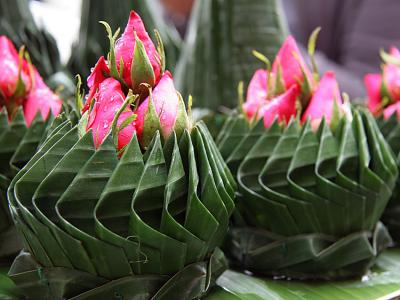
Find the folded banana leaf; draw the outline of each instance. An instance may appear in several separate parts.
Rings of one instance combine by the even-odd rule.
[[[274,300],[296,300],[325,299],[334,300],[357,299],[367,300],[386,299],[396,299],[400,294],[400,250],[396,249],[388,249],[377,259],[376,263],[369,274],[360,279],[333,282],[319,281],[274,280],[274,279],[251,276],[232,270],[226,271],[217,281],[218,287],[204,299],[211,300],[259,300],[263,299]]]
[[[222,243],[228,228],[229,218],[234,209],[234,197],[236,185],[230,172],[219,153],[206,126],[201,122],[194,126],[190,133],[186,130],[179,138],[174,134],[164,143],[158,131],[144,155],[135,135],[119,159],[112,139],[109,135],[99,148],[95,149],[91,130],[80,137],[77,126],[66,120],[53,130],[39,150],[22,170],[14,178],[8,191],[9,202],[13,219],[24,241],[24,247],[36,263],[34,269],[30,260],[25,260],[23,255],[15,261],[16,271],[11,270],[11,277],[20,288],[26,287],[26,295],[31,294],[31,288],[43,298],[47,295],[76,299],[97,299],[117,292],[127,298],[143,295],[144,299],[187,299],[198,298],[206,292],[224,266],[222,253],[215,249]],[[40,288],[43,280],[40,274],[44,274],[46,284]],[[72,285],[77,281],[91,286]],[[31,273],[23,272],[29,269]]]
[[[17,47],[25,46],[30,55],[32,62],[37,68],[39,72],[45,79],[47,84],[54,90],[59,90],[64,99],[72,96],[75,90],[75,86],[71,75],[62,65],[56,41],[52,35],[45,29],[37,26],[30,11],[28,0],[18,0],[14,1],[4,0],[0,0],[0,35],[5,35],[10,38]]]
[[[227,248],[234,263],[255,273],[286,276],[294,278],[321,278],[325,279],[351,277],[364,274],[379,253],[391,243],[390,237],[383,226],[378,222],[391,196],[398,177],[398,170],[395,158],[372,116],[363,110],[355,110],[351,122],[343,117],[334,132],[323,120],[317,131],[313,131],[309,122],[302,125],[294,119],[284,128],[276,122],[266,130],[259,123],[250,128],[246,120],[236,117],[228,119],[217,141],[222,154],[237,177],[239,192],[238,211]]]
[[[391,235],[396,243],[400,242],[400,181],[398,180],[394,189],[392,197],[387,207],[383,216],[383,221],[388,228]],[[400,167],[400,126],[395,113],[390,118],[386,120],[382,117],[377,119],[377,123],[381,131],[387,142],[390,146],[396,156],[396,161],[398,166]]]
[[[206,0],[198,0],[195,4],[191,17],[185,43],[182,54],[177,66],[175,77],[178,89],[185,98],[192,93],[196,106],[215,110],[222,106],[233,108],[237,106],[237,86],[240,81],[249,82],[254,70],[260,66],[260,62],[250,54],[254,49],[264,54],[271,59],[276,55],[288,32],[280,0],[224,0],[220,1]]]
[[[168,58],[167,67],[169,70],[173,71],[179,55],[182,41],[175,27],[165,21],[160,4],[157,0],[148,0],[144,1],[138,0],[119,0],[116,6],[114,1],[106,0],[86,0],[82,1],[81,16],[81,22],[79,35],[79,39],[73,47],[71,57],[69,61],[68,66],[72,73],[79,74],[85,79],[90,73],[90,67],[94,66],[100,56],[106,55],[109,50],[109,45],[104,28],[98,21],[106,21],[111,27],[114,30],[125,27],[125,20],[127,12],[134,10],[141,16],[149,31],[151,37],[155,42],[156,38],[153,30],[157,28],[162,38],[166,54]]]
[[[11,122],[8,121],[7,111],[4,107],[0,114],[0,148],[0,261],[7,262],[9,256],[14,255],[21,249],[21,242],[10,217],[7,201],[6,193],[11,180],[15,175],[30,159],[40,147],[41,142],[45,139],[51,128],[66,118],[65,114],[60,115],[53,124],[54,119],[50,113],[47,120],[43,120],[39,112],[28,129],[26,125],[22,108],[18,112]]]

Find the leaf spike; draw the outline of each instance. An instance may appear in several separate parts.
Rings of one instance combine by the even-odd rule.
[[[319,74],[317,65],[315,59],[315,54],[316,44],[319,32],[321,31],[321,27],[317,27],[311,34],[309,39],[308,42],[308,53],[310,57],[312,65],[313,73],[314,78],[317,83],[319,79]]]

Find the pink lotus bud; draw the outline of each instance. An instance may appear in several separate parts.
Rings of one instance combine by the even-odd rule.
[[[23,94],[19,93],[18,98],[23,98],[30,89],[31,85],[31,81],[29,75],[29,67],[26,61],[20,59],[17,51],[12,43],[8,38],[4,36],[0,36],[0,100],[4,101],[6,105],[11,101],[15,101],[18,99],[11,99],[16,92],[19,75],[19,70],[21,67],[21,78],[24,85],[23,90],[24,88]],[[19,105],[22,103],[18,103]]]
[[[343,103],[340,93],[337,81],[333,72],[327,72],[321,79],[318,86],[307,107],[304,113],[302,118],[302,122],[305,122],[309,117],[312,121],[316,120],[320,120],[324,117],[329,124],[332,116],[334,105],[334,101],[337,101],[338,106],[341,107]]]
[[[264,126],[267,128],[272,125],[276,117],[278,117],[279,121],[283,121],[287,124],[291,117],[296,116],[297,111],[296,108],[296,100],[299,93],[299,87],[296,85],[292,85],[286,92],[271,100],[265,105],[263,110],[264,118]]]
[[[397,102],[393,104],[388,106],[388,107],[384,109],[383,114],[385,119],[389,119],[394,113],[397,113],[397,120],[400,120],[400,102]]]
[[[24,115],[28,128],[39,111],[44,120],[48,118],[50,111],[55,117],[61,112],[62,106],[62,101],[44,82],[42,78],[34,66],[32,66],[33,78],[32,88],[27,96],[26,100],[23,105]]]
[[[246,101],[243,105],[243,110],[249,120],[252,120],[255,114],[258,113],[257,119],[260,119],[263,115],[262,108],[267,102],[267,93],[268,89],[267,82],[267,71],[263,69],[258,69],[253,76],[250,82],[248,87]]]
[[[87,84],[90,90],[86,101],[84,106],[82,110],[82,114],[83,113],[89,109],[90,103],[94,96],[99,86],[109,75],[110,71],[107,62],[104,57],[105,56],[101,56],[92,70],[92,72],[87,79]]]
[[[117,67],[119,68],[121,57],[123,60],[123,78],[129,87],[131,88],[143,82],[136,83],[132,82],[131,76],[131,72],[133,60],[136,41],[135,40],[135,31],[138,38],[143,44],[145,50],[154,72],[154,83],[158,82],[161,74],[160,57],[152,41],[149,36],[139,15],[135,12],[131,11],[127,26],[126,27],[124,32],[121,37],[117,42],[115,46],[115,51]],[[135,63],[144,63],[144,60]]]
[[[384,65],[383,72],[383,77],[384,83],[391,99],[393,102],[396,101],[400,101],[400,67],[396,65],[388,63]],[[391,50],[391,54],[394,56],[399,54],[397,49],[393,48]]]
[[[174,85],[173,79],[170,72],[166,71],[161,78],[159,82],[155,87],[152,92],[151,98],[154,106],[156,115],[154,116],[150,115],[153,113],[149,108],[150,96],[148,97],[141,103],[136,112],[137,116],[136,123],[138,136],[141,141],[145,139],[144,146],[147,146],[149,139],[143,135],[149,135],[151,140],[154,131],[160,129],[162,135],[166,140],[170,135],[174,129],[174,128],[178,113],[180,100]]]
[[[96,101],[95,102],[92,109],[89,113],[88,124],[87,122],[86,130],[93,129],[93,137],[96,148],[100,146],[106,136],[110,131],[114,116],[121,107],[125,100],[125,96],[122,91],[120,82],[113,78],[108,78],[99,84],[99,88],[94,97]],[[126,127],[119,131],[118,136],[118,150],[120,150],[129,143],[135,131],[135,122],[131,122]],[[129,107],[127,107],[120,116],[117,122],[117,126],[119,127],[123,121],[132,115],[133,113]]]
[[[367,90],[368,98],[368,107],[371,112],[375,115],[379,115],[381,111],[380,111],[382,99],[381,97],[382,75],[380,74],[367,74],[364,79],[365,85]]]
[[[303,72],[305,73],[309,82],[312,83],[313,79],[311,73],[308,68],[302,56],[295,40],[291,35],[285,41],[279,51],[274,61],[272,68],[272,72],[277,75],[278,71],[278,68],[281,68],[282,75],[284,86],[288,89],[294,84],[302,86],[301,85],[305,80]]]

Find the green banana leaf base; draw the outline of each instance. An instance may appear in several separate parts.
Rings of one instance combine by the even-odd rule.
[[[189,299],[196,299],[206,294],[214,284],[216,280],[227,268],[227,262],[222,251],[217,248],[207,261],[190,264],[173,276],[153,275],[134,275],[112,280],[97,276],[78,270],[60,267],[41,267],[34,259],[29,252],[22,251],[15,260],[9,272],[10,277],[21,291],[30,299],[109,299]]]
[[[319,279],[326,280],[350,278],[364,275],[382,251],[391,244],[392,240],[386,228],[382,223],[378,223],[373,232],[363,231],[353,233],[339,239],[323,234],[306,234],[288,237],[279,236],[268,231],[248,227],[234,228],[229,232],[229,239],[227,243],[227,248],[235,266],[258,274],[283,277],[297,279]]]
[[[400,180],[397,180],[396,186],[393,192],[392,197],[386,209],[382,219],[384,223],[388,228],[389,232],[396,243],[400,243]],[[397,119],[397,115],[393,114],[390,118],[386,120],[382,117],[378,118],[377,121],[378,126],[386,140],[395,154],[397,159],[397,164],[400,169],[400,124]]]
[[[39,112],[28,129],[21,107],[18,111],[12,122],[8,122],[8,114],[4,107],[0,112],[0,206],[0,264],[9,264],[15,256],[22,248],[22,244],[10,216],[6,193],[11,180],[15,175],[35,153],[47,136],[47,132],[67,117],[62,115],[53,122],[54,119],[51,115],[47,120],[43,120]]]

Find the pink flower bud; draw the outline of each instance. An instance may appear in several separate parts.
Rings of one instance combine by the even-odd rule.
[[[93,135],[94,143],[97,149],[102,143],[107,134],[110,132],[111,126],[115,115],[125,101],[125,96],[122,92],[120,82],[113,78],[108,78],[99,84],[99,88],[94,97],[96,101],[95,102],[92,109],[89,113],[89,117],[86,130],[93,129]],[[120,150],[129,143],[135,131],[135,123],[131,122],[118,133],[118,150]],[[117,122],[117,126],[120,126],[125,119],[133,114],[133,113],[128,106],[120,116]]]
[[[104,57],[105,56],[101,56],[92,70],[92,72],[87,79],[87,84],[90,90],[86,101],[84,106],[82,110],[82,114],[83,113],[89,109],[90,103],[94,96],[99,86],[108,76],[110,72],[107,62]]]
[[[267,71],[262,69],[258,69],[253,76],[250,82],[248,87],[246,101],[243,105],[243,110],[249,120],[253,119],[254,115],[258,112],[258,120],[262,117],[263,113],[262,112],[262,108],[267,102],[267,89],[268,91],[267,82]]]
[[[313,81],[312,76],[302,56],[295,40],[291,35],[285,41],[279,51],[275,59],[272,67],[272,71],[274,74],[278,74],[278,68],[281,67],[283,81],[286,89],[290,88],[293,84],[300,85],[307,78],[304,78],[303,71],[311,84]]]
[[[27,93],[30,89],[31,83],[29,75],[29,68],[27,62],[24,60],[20,61],[18,53],[11,41],[5,36],[0,36],[0,98],[6,98],[2,100],[6,102],[11,101],[10,97],[12,97],[16,90],[19,74],[19,69],[21,65],[21,79],[25,86],[25,92]]]
[[[135,31],[137,36],[142,42],[154,71],[155,79],[155,84],[159,81],[161,73],[160,58],[155,46],[150,38],[140,17],[135,11],[131,11],[127,25],[124,32],[121,37],[117,42],[115,46],[115,51],[117,67],[119,68],[121,57],[123,60],[123,79],[131,89],[134,85],[131,79],[131,74],[132,62],[134,55],[135,43]],[[140,64],[144,62],[136,62]]]
[[[392,101],[400,101],[400,67],[396,65],[387,63],[389,64],[384,64],[383,71],[383,79],[390,97]],[[399,55],[398,50],[394,48],[391,49],[391,53],[395,54],[392,56]]]
[[[371,112],[375,115],[377,115],[382,111],[380,111],[382,99],[381,97],[382,75],[380,74],[367,74],[364,79],[365,85],[367,90],[368,98],[368,107]]]
[[[334,105],[334,101],[337,101],[339,108],[343,103],[335,76],[334,72],[327,72],[321,79],[318,86],[307,107],[304,113],[302,118],[302,122],[305,122],[309,117],[312,121],[321,119],[324,117],[329,124],[332,116]]]
[[[167,70],[161,78],[159,82],[152,91],[152,99],[158,119],[158,120],[154,120],[147,118],[149,123],[157,123],[159,120],[159,124],[162,136],[166,139],[168,138],[174,129],[174,127],[178,113],[179,99],[177,92],[175,88],[172,76]],[[136,123],[138,136],[141,141],[146,127],[152,127],[158,129],[156,124],[152,124],[146,123],[146,116],[150,113],[149,108],[150,95],[141,103],[136,112],[137,116]]]
[[[296,85],[292,85],[286,92],[273,99],[267,103],[264,107],[263,111],[264,119],[264,125],[267,129],[270,125],[271,126],[276,117],[277,117],[279,121],[284,122],[287,124],[291,117],[295,117],[297,112],[296,107],[296,100],[299,93],[299,87]]]
[[[46,120],[50,112],[56,117],[61,111],[62,107],[62,100],[54,93],[51,90],[44,82],[42,78],[34,66],[32,66],[33,76],[33,82],[32,87],[23,105],[24,114],[27,125],[29,127],[34,119],[38,112],[40,112],[43,119]]]

